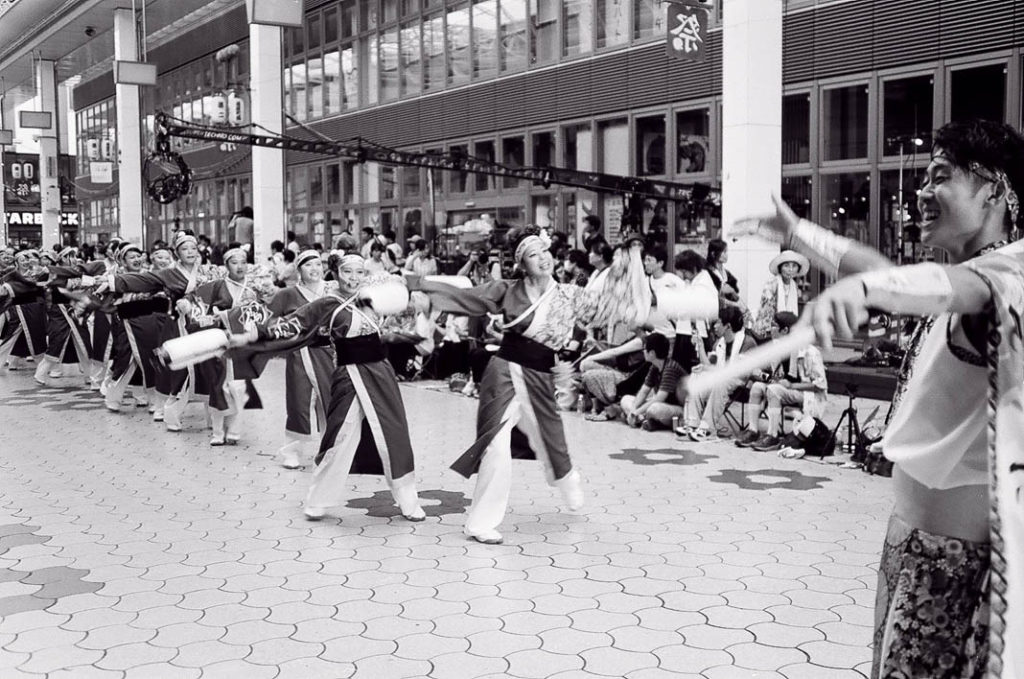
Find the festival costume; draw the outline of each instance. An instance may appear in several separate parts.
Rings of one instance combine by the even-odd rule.
[[[47,350],[47,315],[45,303],[45,290],[37,286],[33,277],[15,271],[8,274],[3,284],[7,286],[9,294],[0,299],[0,308],[6,316],[0,336],[0,366],[10,357],[26,358],[38,356]]]

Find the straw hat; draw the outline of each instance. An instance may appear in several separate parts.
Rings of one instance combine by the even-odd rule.
[[[803,276],[807,274],[809,270],[809,262],[807,258],[801,254],[791,250],[784,250],[770,262],[769,267],[770,272],[774,275],[778,275],[781,265],[789,262],[796,263],[799,268],[796,276]]]

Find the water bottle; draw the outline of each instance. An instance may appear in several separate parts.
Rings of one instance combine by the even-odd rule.
[[[585,399],[583,394],[579,394],[577,400],[576,407],[578,414],[585,414]]]
[[[672,429],[673,433],[677,431],[679,427],[679,417],[677,416],[673,416],[672,419]]]

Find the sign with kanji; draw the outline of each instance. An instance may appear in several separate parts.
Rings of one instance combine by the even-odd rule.
[[[667,48],[669,56],[686,61],[704,62],[706,55],[706,42],[708,23],[708,10],[702,7],[679,3],[668,3]]]

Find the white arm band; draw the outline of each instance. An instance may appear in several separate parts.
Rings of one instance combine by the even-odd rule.
[[[954,290],[944,267],[934,263],[919,264],[878,270],[861,275],[861,280],[864,286],[867,307],[889,312],[925,316],[938,314],[947,311],[952,300]]]
[[[719,296],[716,288],[712,285],[695,285],[684,288],[676,289],[670,288],[659,291],[657,295],[657,310],[670,320],[697,319],[712,319],[717,318],[719,311]]]
[[[817,268],[832,277],[837,277],[841,260],[851,246],[852,240],[838,235],[824,228],[805,219],[800,219],[791,236],[791,246],[798,252],[808,257]]]

